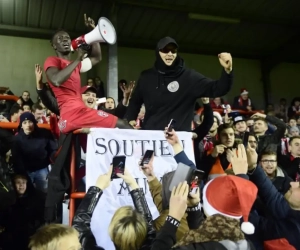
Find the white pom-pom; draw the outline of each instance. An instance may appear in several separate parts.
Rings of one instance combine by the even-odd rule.
[[[254,225],[252,223],[248,222],[243,222],[241,225],[241,229],[244,233],[249,235],[254,234],[255,230]]]

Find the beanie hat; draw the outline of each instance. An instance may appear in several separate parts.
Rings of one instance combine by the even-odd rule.
[[[293,132],[299,132],[299,128],[296,126],[292,126],[294,127],[290,127],[289,131],[290,133]]]
[[[241,91],[240,95],[244,95],[250,93],[246,90],[248,89],[242,88]]]
[[[20,130],[22,126],[22,123],[26,120],[32,121],[34,125],[34,127],[37,127],[37,122],[33,114],[29,112],[26,112],[22,113],[19,119],[19,123],[18,130]]]
[[[254,234],[255,229],[252,223],[248,222],[249,214],[253,204],[256,199],[258,190],[256,186],[251,182],[243,178],[231,175],[226,176],[221,176],[211,180],[205,186],[203,192],[203,208],[205,212],[208,216],[219,214],[232,218],[237,219],[243,218],[243,222],[241,225],[241,230],[246,234]]]

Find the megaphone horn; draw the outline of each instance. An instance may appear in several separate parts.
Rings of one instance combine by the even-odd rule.
[[[83,44],[90,44],[98,42],[102,42],[106,43],[111,44],[111,45],[116,43],[116,33],[115,29],[113,25],[107,18],[103,17],[100,17],[98,21],[98,25],[90,32],[75,39],[71,41],[71,50],[73,51]]]

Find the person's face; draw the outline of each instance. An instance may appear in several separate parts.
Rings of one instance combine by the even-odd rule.
[[[273,176],[276,170],[277,166],[277,159],[276,155],[262,155],[261,160],[261,165],[263,169],[268,176]]]
[[[58,52],[62,53],[63,54],[69,54],[71,51],[71,40],[69,34],[63,31],[59,31],[54,37],[52,43],[53,48]]]
[[[280,105],[285,106],[286,104],[286,100],[280,100]]]
[[[289,146],[289,150],[292,155],[298,157],[300,157],[300,139],[293,139],[290,145]]]
[[[30,97],[30,96],[29,92],[23,92],[22,97],[24,101],[28,101]]]
[[[215,98],[212,100],[214,101],[216,105],[220,105],[221,103],[221,98],[219,97]]]
[[[290,135],[291,133],[291,136],[299,136],[299,131],[291,131]]]
[[[94,84],[94,83],[93,79],[88,79],[87,82],[88,87],[89,86],[93,86]]]
[[[300,182],[290,182],[290,189],[286,192],[284,196],[286,200],[287,200],[289,204],[293,206],[293,204],[297,204],[296,207],[299,204],[300,200]],[[297,208],[299,208],[298,206]]]
[[[289,124],[290,128],[291,127],[297,126],[297,123],[295,119],[290,119]]]
[[[177,47],[173,44],[169,44],[164,47],[164,48],[159,51],[159,55],[160,55],[163,61],[167,66],[171,66],[175,60],[177,56]]]
[[[267,107],[268,112],[269,111],[273,111],[274,109],[273,105],[269,104]]]
[[[254,122],[254,126],[253,128],[255,133],[265,133],[267,130],[267,126],[265,122],[263,121],[259,120]]]
[[[244,94],[242,96],[241,94],[241,98],[244,100],[247,100],[248,98],[248,94]]]
[[[32,114],[34,115],[37,122],[41,122],[40,121],[45,114],[44,110],[40,110],[38,109]]]
[[[246,131],[247,130],[247,126],[245,121],[241,121],[235,124],[235,128],[238,132],[242,133]]]
[[[34,130],[34,126],[33,122],[29,120],[25,120],[25,122],[24,120],[22,124],[22,128],[24,132],[24,133],[28,135],[29,134]]]
[[[58,244],[58,248],[57,246],[56,250],[82,250],[81,245],[78,238],[78,235],[74,234],[70,235],[68,235],[60,239],[59,243]]]
[[[101,79],[98,77],[95,78],[95,82],[98,86],[101,82]]]
[[[16,179],[15,180],[15,187],[16,191],[19,195],[23,195],[26,191],[27,185],[27,180],[26,180],[22,178],[18,178]]]
[[[228,128],[221,131],[220,136],[220,142],[227,147],[232,147],[234,143],[235,138],[234,131],[232,128]]]
[[[94,108],[96,104],[96,93],[95,93],[91,91],[87,91],[83,94],[82,95],[82,99],[85,105],[90,108]]]
[[[300,104],[300,102],[299,101],[295,101],[295,106],[297,106],[297,108]]]
[[[26,105],[23,106],[23,111],[26,112],[31,112],[30,106]]]
[[[106,109],[114,109],[115,108],[115,104],[113,99],[112,98],[108,98],[106,101],[105,106]]]
[[[249,135],[248,142],[251,148],[253,149],[257,149],[257,142],[255,137],[251,135]]]

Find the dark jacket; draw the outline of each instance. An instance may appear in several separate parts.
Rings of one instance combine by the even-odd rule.
[[[282,249],[289,249],[288,246],[293,246],[297,249],[300,249],[300,211],[294,210],[292,209],[282,194],[278,192],[276,188],[271,181],[266,175],[261,167],[256,167],[255,170],[249,173],[250,180],[258,187],[258,194],[260,198],[265,205],[269,212],[269,214],[273,218],[267,218],[261,217],[254,213],[250,214],[249,220],[255,227],[255,231],[254,235],[248,237],[251,239],[262,242],[266,249],[273,249],[268,247],[277,246],[282,243]]]
[[[31,134],[27,135],[24,133],[23,129],[20,129],[18,134],[15,137],[15,142],[12,148],[13,162],[14,170],[23,172],[26,171],[33,172],[45,168],[47,168],[54,156],[57,150],[57,145],[50,131],[46,129],[40,128],[36,126],[34,131]]]
[[[278,144],[280,144],[281,140],[284,136],[286,128],[286,124],[278,118],[271,116],[266,115],[266,121],[276,126],[277,128],[273,134],[271,135],[267,135],[259,136],[258,139],[258,144],[257,153],[260,154],[265,151],[277,151]]]
[[[193,141],[194,148],[195,162],[197,167],[199,168],[201,164],[200,152],[197,149],[199,148],[199,144],[208,133],[210,130],[214,122],[213,110],[212,109],[210,104],[209,103],[203,105],[204,109],[203,110],[203,120],[202,122],[193,132],[197,134],[197,139],[196,137]]]
[[[145,104],[146,112],[142,129],[151,130],[162,130],[167,126],[171,119],[176,119],[175,130],[180,131],[191,131],[191,125],[193,118],[194,105],[198,97],[216,97],[223,96],[229,92],[233,83],[233,73],[227,74],[223,69],[219,80],[212,80],[193,70],[185,67],[183,59],[177,56],[172,66],[166,66],[159,55],[159,48],[157,45],[156,54],[156,61],[154,67],[142,72],[136,86],[129,104],[125,118],[129,121],[136,120],[138,114],[143,103]],[[165,44],[172,43],[177,43],[174,39],[168,37],[161,40],[166,40]]]
[[[239,99],[241,98],[240,96],[236,96],[234,99],[232,107],[232,109],[234,109],[248,111],[247,107],[248,105],[248,99],[246,100],[242,100],[242,105],[240,105]],[[255,108],[253,104],[252,99],[248,98],[251,100],[251,104],[252,110],[255,110]]]
[[[44,84],[43,87],[43,89],[39,90],[37,88],[37,93],[45,107],[55,114],[59,116],[60,114],[58,105],[56,99],[53,95],[50,89]]]
[[[295,158],[291,155],[289,154],[287,155],[280,155],[278,158],[278,162],[282,169],[286,172],[289,177],[293,179],[293,181],[296,181],[297,175],[300,175],[300,158]]]
[[[79,238],[81,243],[84,250],[94,250],[98,249],[103,250],[103,248],[97,246],[95,238],[92,233],[90,226],[91,220],[94,210],[97,205],[99,200],[103,193],[103,191],[97,187],[94,186],[89,188],[89,189],[76,212],[73,220],[72,225],[80,234]],[[143,246],[140,250],[145,250],[150,249],[152,242],[156,235],[156,233],[153,225],[152,216],[147,204],[144,194],[142,189],[135,189],[130,192],[136,210],[143,215],[146,220],[148,224],[148,234],[146,238]]]
[[[121,119],[123,119],[126,113],[127,109],[127,107],[123,105],[122,101],[120,102],[119,103],[115,109],[107,109],[103,108],[101,109],[108,113],[113,115]]]

